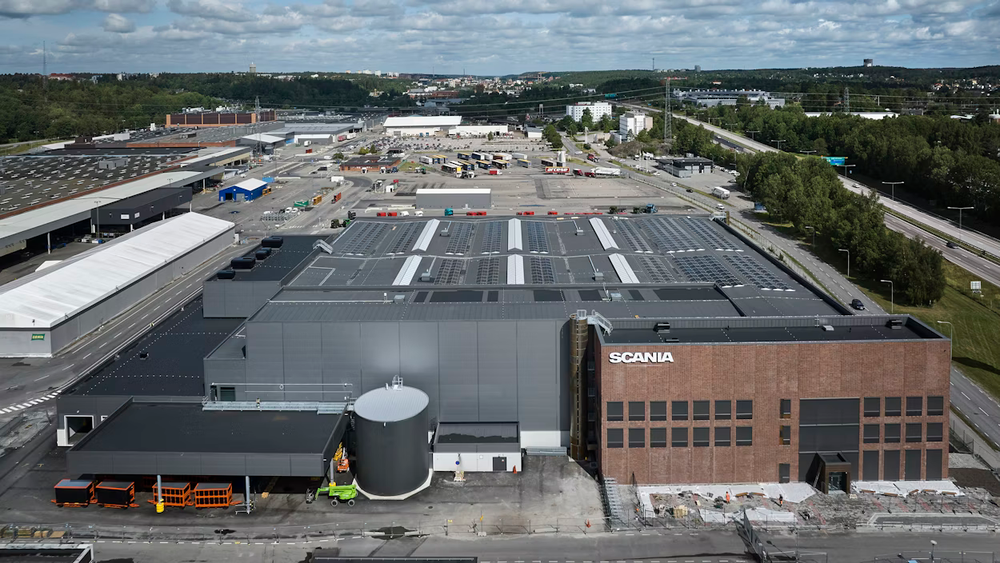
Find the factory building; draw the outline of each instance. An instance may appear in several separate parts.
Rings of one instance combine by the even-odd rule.
[[[659,158],[659,167],[678,178],[689,178],[696,174],[711,172],[714,168],[714,164],[712,160],[701,157],[695,157],[689,154],[686,158]]]
[[[397,156],[369,155],[350,158],[339,165],[340,171],[349,171],[366,173],[370,171],[381,171],[398,167],[402,160]]]
[[[259,112],[189,112],[166,115],[165,127],[220,127],[236,125],[248,125],[275,121],[275,110],[263,110]]]
[[[176,338],[216,325],[193,351],[203,356],[200,372],[187,359],[184,398],[169,397],[179,383],[120,377],[110,370],[58,400],[60,418],[94,410],[100,402],[113,416],[81,436],[67,420],[68,462],[72,473],[118,473],[118,458],[131,471],[141,450],[144,474],[248,476],[330,474],[330,445],[348,444],[359,486],[374,498],[403,496],[423,487],[429,471],[514,471],[525,456],[561,449],[608,477],[645,483],[805,480],[831,491],[859,478],[933,479],[946,477],[948,417],[949,340],[907,315],[856,316],[777,261],[759,253],[723,222],[704,216],[655,215],[536,218],[359,219],[334,240],[315,241],[297,266],[281,265],[273,296],[244,293],[245,305],[227,302],[221,310],[254,311],[245,319],[203,317],[218,306],[189,307]],[[210,459],[190,428],[158,429],[156,441],[131,437],[120,426],[141,427],[163,416],[144,406],[158,401],[184,404],[207,436],[220,436],[243,416],[249,428],[297,411],[328,418],[321,424],[280,430],[299,433],[286,446],[271,434],[259,443],[236,443],[213,455],[233,455],[232,466]],[[215,280],[203,300],[227,299],[225,280]],[[279,454],[258,466],[256,460],[267,453]],[[137,385],[132,402],[121,394]],[[109,385],[117,396],[99,395]]]
[[[385,131],[385,135],[402,137],[409,136],[416,136],[421,137],[447,133],[451,129],[460,125],[462,116],[407,116],[405,117],[388,117],[383,124]]]
[[[288,143],[288,139],[281,135],[277,135],[270,133],[255,133],[255,134],[243,136],[238,139],[236,144],[239,146],[252,147],[255,149],[260,146],[260,152],[264,154],[273,154],[275,149],[283,147]]]

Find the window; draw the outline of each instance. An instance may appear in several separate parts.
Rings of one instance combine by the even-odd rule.
[[[939,442],[943,441],[943,423],[927,423],[927,435],[926,440],[929,442]]]
[[[710,401],[707,400],[693,401],[693,420],[710,420]]]
[[[715,420],[730,420],[732,416],[732,406],[731,401],[725,400],[715,400]]]
[[[236,400],[236,396],[235,387],[219,387],[219,401],[223,401],[228,402]]]
[[[675,428],[670,429],[672,430],[671,435],[671,443],[672,447],[687,447],[688,443],[688,428]]]
[[[650,448],[665,448],[667,440],[666,435],[666,428],[650,428]]]
[[[706,427],[697,427],[692,429],[692,441],[694,447],[708,447],[710,444],[710,428]]]
[[[645,403],[640,401],[630,401],[628,404],[628,416],[629,421],[645,421]]]
[[[907,423],[905,427],[906,437],[906,442],[922,442],[922,423]]]
[[[623,408],[623,402],[613,402],[609,401],[607,404],[607,421],[624,421]]]
[[[938,416],[943,415],[943,410],[944,404],[942,396],[931,396],[927,398],[927,416]]]
[[[779,471],[779,483],[790,483],[790,464],[786,463],[782,463],[778,465]]]
[[[672,408],[672,420],[688,420],[688,403],[685,401],[672,401],[671,410]]]
[[[629,448],[645,448],[645,428],[628,428],[628,444]]]
[[[880,438],[880,425],[876,424],[865,424],[863,428],[863,443],[878,443]]]
[[[885,416],[901,416],[901,397],[887,397],[885,400]]]
[[[736,427],[736,446],[752,446],[752,427]]]
[[[652,401],[650,404],[650,421],[667,421],[667,407],[665,401]]]
[[[791,427],[786,425],[787,426],[781,426],[779,434],[780,440],[780,445],[790,445],[791,439]]]
[[[923,412],[923,397],[906,397],[906,416],[922,416]]]
[[[727,447],[731,445],[731,427],[715,427],[715,446],[720,447]]]
[[[607,431],[607,447],[610,449],[623,448],[624,430],[620,428],[609,428]]]
[[[791,418],[791,399],[781,399],[780,404],[780,418]]]
[[[884,431],[884,443],[900,443],[900,424],[885,424]]]
[[[736,406],[736,419],[752,419],[753,415],[753,404],[752,400],[738,400]]]
[[[881,416],[881,399],[878,397],[866,397],[864,400],[864,417],[877,417]]]

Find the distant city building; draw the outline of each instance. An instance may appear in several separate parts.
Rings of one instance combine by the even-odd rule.
[[[249,68],[249,74],[254,75],[257,73],[256,65],[254,63],[250,63]]]
[[[874,60],[870,58],[866,58],[865,60],[864,58],[864,67],[873,67],[874,65]]]
[[[706,90],[674,91],[674,95],[681,100],[687,100],[704,107],[727,106],[735,106],[739,97],[746,97],[751,104],[765,103],[772,108],[785,106],[784,98],[773,98],[771,93],[758,90],[736,90],[708,89]]]
[[[619,133],[622,138],[626,139],[636,136],[642,131],[652,128],[653,122],[652,117],[639,112],[629,112],[619,116]]]
[[[701,72],[701,66],[699,65],[695,65],[694,67],[694,71],[697,72]]]
[[[612,105],[606,102],[579,102],[575,104],[566,106],[566,115],[571,117],[575,121],[580,122],[586,109],[590,110],[593,121],[598,121],[605,115],[612,116]]]

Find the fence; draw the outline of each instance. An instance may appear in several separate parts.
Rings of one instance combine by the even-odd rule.
[[[898,563],[906,561],[923,561],[939,563],[997,563],[997,558],[995,552],[961,551],[906,551],[896,553],[876,556],[869,559],[860,560],[862,563],[870,561],[872,563]]]

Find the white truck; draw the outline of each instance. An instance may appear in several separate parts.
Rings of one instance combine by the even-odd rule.
[[[621,177],[621,170],[618,168],[602,167],[594,168],[593,172],[595,176],[616,177]]]
[[[517,160],[525,160],[528,158],[527,154],[523,153],[512,153],[513,158]]]
[[[428,165],[432,165],[433,164],[433,160],[428,156],[420,156],[418,161],[422,164]]]
[[[728,199],[730,196],[730,191],[721,187],[716,187],[712,190],[711,194],[716,197],[722,199]]]

